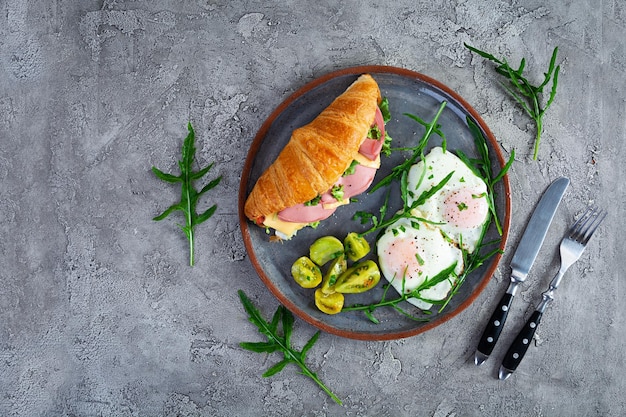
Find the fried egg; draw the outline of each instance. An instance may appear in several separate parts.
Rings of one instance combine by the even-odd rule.
[[[434,147],[423,160],[413,165],[409,172],[407,184],[409,205],[413,203],[424,192],[429,190],[441,182],[449,173],[454,172],[443,188],[416,208],[416,215],[432,222],[447,236],[455,243],[469,252],[473,252],[482,232],[482,227],[488,217],[489,209],[487,198],[487,185],[464,162],[451,152],[444,151],[441,147]]]
[[[409,298],[409,302],[422,309],[427,310],[433,305],[429,301],[444,300],[454,284],[457,275],[463,271],[463,258],[462,251],[446,238],[437,227],[414,219],[402,218],[388,226],[377,242],[377,249],[380,269],[384,276],[399,293],[410,293],[425,283],[425,288],[419,292],[419,298]],[[454,266],[454,272],[448,278],[433,286],[428,287],[427,281],[436,277],[440,272]]]

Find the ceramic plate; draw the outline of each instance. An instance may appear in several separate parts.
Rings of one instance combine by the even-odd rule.
[[[321,330],[344,337],[363,340],[386,340],[403,338],[419,334],[443,323],[456,315],[472,303],[487,284],[497,266],[501,256],[495,256],[486,264],[471,273],[447,307],[439,314],[435,307],[429,321],[422,322],[409,319],[390,308],[376,309],[375,316],[381,322],[375,325],[361,312],[345,312],[335,315],[328,315],[319,311],[314,305],[314,290],[302,288],[295,283],[290,273],[291,264],[299,257],[308,254],[309,247],[319,236],[334,235],[342,240],[349,231],[363,232],[367,227],[352,219],[357,210],[377,213],[384,199],[384,190],[360,196],[358,202],[340,208],[316,229],[308,227],[301,230],[288,242],[270,242],[268,233],[245,218],[243,207],[247,196],[262,172],[271,164],[288,141],[293,130],[311,121],[362,73],[370,73],[379,84],[382,96],[388,98],[392,117],[386,128],[393,141],[392,147],[415,146],[422,136],[424,127],[403,114],[410,113],[428,121],[434,117],[442,101],[448,102],[439,120],[449,150],[461,149],[470,157],[478,157],[466,120],[469,116],[481,129],[487,141],[494,171],[499,171],[504,164],[497,142],[480,116],[464,99],[440,82],[415,72],[393,67],[366,66],[344,69],[319,78],[302,87],[276,108],[259,130],[251,146],[243,169],[239,194],[239,210],[241,230],[248,255],[259,277],[278,300],[297,316]],[[496,205],[503,227],[500,248],[504,249],[509,229],[510,197],[508,177],[496,186]],[[376,289],[362,294],[346,294],[345,305],[374,302],[380,300],[386,279],[382,278]],[[402,162],[409,155],[394,151],[391,157],[384,157],[374,183],[389,173],[392,168]],[[400,207],[399,184],[394,183],[390,211]],[[493,224],[484,241],[499,237]],[[442,144],[438,136],[432,136],[428,148]],[[401,307],[412,312],[419,312],[407,302]],[[367,236],[374,250],[375,232]],[[390,288],[387,298],[396,293]]]

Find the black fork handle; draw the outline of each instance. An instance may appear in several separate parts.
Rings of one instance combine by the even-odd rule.
[[[539,311],[535,310],[512,343],[503,360],[499,375],[501,379],[507,379],[518,367],[525,355],[533,338],[537,328],[541,321],[543,313]]]

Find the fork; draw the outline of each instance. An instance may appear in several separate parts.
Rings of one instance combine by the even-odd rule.
[[[560,244],[561,267],[550,283],[549,288],[542,295],[542,300],[515,339],[505,355],[499,371],[499,379],[505,380],[515,371],[525,354],[544,313],[549,304],[554,300],[554,293],[567,270],[580,258],[590,239],[606,215],[606,211],[590,207],[569,229]]]

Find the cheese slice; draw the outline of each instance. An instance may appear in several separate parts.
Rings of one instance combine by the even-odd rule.
[[[286,239],[290,239],[299,230],[307,226],[309,223],[303,223],[287,222],[282,220],[278,218],[278,213],[273,213],[265,218],[263,225],[274,229],[278,232],[282,234],[281,238]]]
[[[329,203],[322,203],[323,208],[326,209],[333,209],[343,205],[349,204],[351,200],[347,199],[342,199],[344,200],[341,200]]]
[[[378,155],[376,159],[372,161],[363,155],[359,153],[357,153],[355,157],[353,159],[355,160],[361,165],[366,167],[378,169],[380,167],[381,163],[380,155]]]

